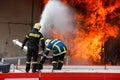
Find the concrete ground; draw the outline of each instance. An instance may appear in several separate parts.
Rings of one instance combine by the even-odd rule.
[[[99,73],[120,73],[120,66],[77,66],[71,65],[73,66],[65,65],[64,65],[62,69],[63,70],[54,70],[53,72],[81,72],[85,73],[83,72],[87,73],[85,72],[96,73],[94,72]],[[11,65],[10,70],[10,72],[25,72],[25,66],[24,65],[18,66]],[[48,65],[44,65],[42,70],[40,71],[43,72],[52,72],[52,67],[53,66]],[[30,71],[31,73],[31,70]]]

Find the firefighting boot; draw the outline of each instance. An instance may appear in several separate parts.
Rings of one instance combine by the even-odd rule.
[[[32,67],[32,72],[36,72],[37,64],[33,64]]]
[[[30,68],[30,64],[26,64],[26,68],[25,71],[28,72],[29,72]]]
[[[43,64],[39,63],[38,62],[37,67],[38,71],[42,70],[43,68]]]
[[[59,61],[57,69],[60,70],[62,69],[63,63],[60,63]]]
[[[53,64],[53,70],[57,70],[57,63],[53,63],[52,66]]]

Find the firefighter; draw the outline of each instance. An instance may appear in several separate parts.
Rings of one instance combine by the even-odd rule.
[[[40,23],[35,23],[33,29],[34,30],[32,30],[28,33],[23,41],[21,49],[23,49],[23,48],[27,42],[28,51],[27,49],[27,51],[26,66],[26,67],[25,71],[28,72],[29,72],[30,68],[31,62],[32,61],[32,72],[36,72],[36,70],[38,62],[37,63],[39,48],[39,42],[41,42],[41,49],[44,50],[45,46],[45,41],[43,36],[41,32],[39,32],[39,30],[41,27]],[[33,60],[31,60],[32,58]]]
[[[61,70],[63,65],[64,60],[63,62],[64,58],[64,57],[67,51],[66,45],[60,40],[59,39],[55,39],[53,40],[47,39],[45,42],[46,48],[44,52],[43,51],[43,56],[40,62],[41,66],[44,64],[44,63],[46,59],[47,54],[48,55],[50,50],[53,50],[53,56],[52,60],[53,70]],[[42,68],[43,67],[41,67],[41,68]]]

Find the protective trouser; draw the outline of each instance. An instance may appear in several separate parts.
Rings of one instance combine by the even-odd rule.
[[[26,67],[25,71],[28,72],[29,72],[30,68],[30,66],[31,64],[27,62],[26,63]]]
[[[61,70],[64,62],[64,59],[65,53],[57,56],[53,56],[52,64],[53,66],[53,70]]]
[[[28,47],[27,57],[26,62],[26,70],[25,68],[26,72],[29,72],[31,63],[31,59],[33,56],[32,67],[32,72],[36,72],[37,64],[38,54],[38,50],[36,48],[32,47]]]
[[[37,67],[38,63],[37,61],[38,57],[38,51],[37,50],[33,52],[33,57],[32,68],[32,72],[36,72]]]
[[[38,65],[37,62],[33,62],[32,65],[32,72],[36,72],[37,66]]]

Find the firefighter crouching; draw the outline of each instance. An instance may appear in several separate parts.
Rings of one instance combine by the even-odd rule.
[[[60,40],[59,39],[55,39],[53,40],[47,39],[45,42],[46,48],[44,52],[43,51],[43,56],[41,60],[39,65],[41,66],[40,68],[42,69],[42,66],[44,63],[46,59],[46,57],[49,53],[50,50],[53,50],[53,56],[52,60],[53,70],[61,70],[63,65],[65,55],[67,51],[66,45]]]
[[[39,42],[41,42],[41,47],[44,52],[45,44],[44,38],[41,32],[39,32],[39,30],[41,27],[40,23],[36,23],[33,28],[34,29],[30,31],[26,36],[23,42],[23,43],[21,48],[22,50],[25,45],[27,41],[27,48],[28,46],[27,54],[26,63],[26,67],[25,71],[28,72],[29,72],[31,63],[31,59],[33,58],[32,65],[32,72],[36,72],[36,70],[38,62],[37,63],[39,48]]]

